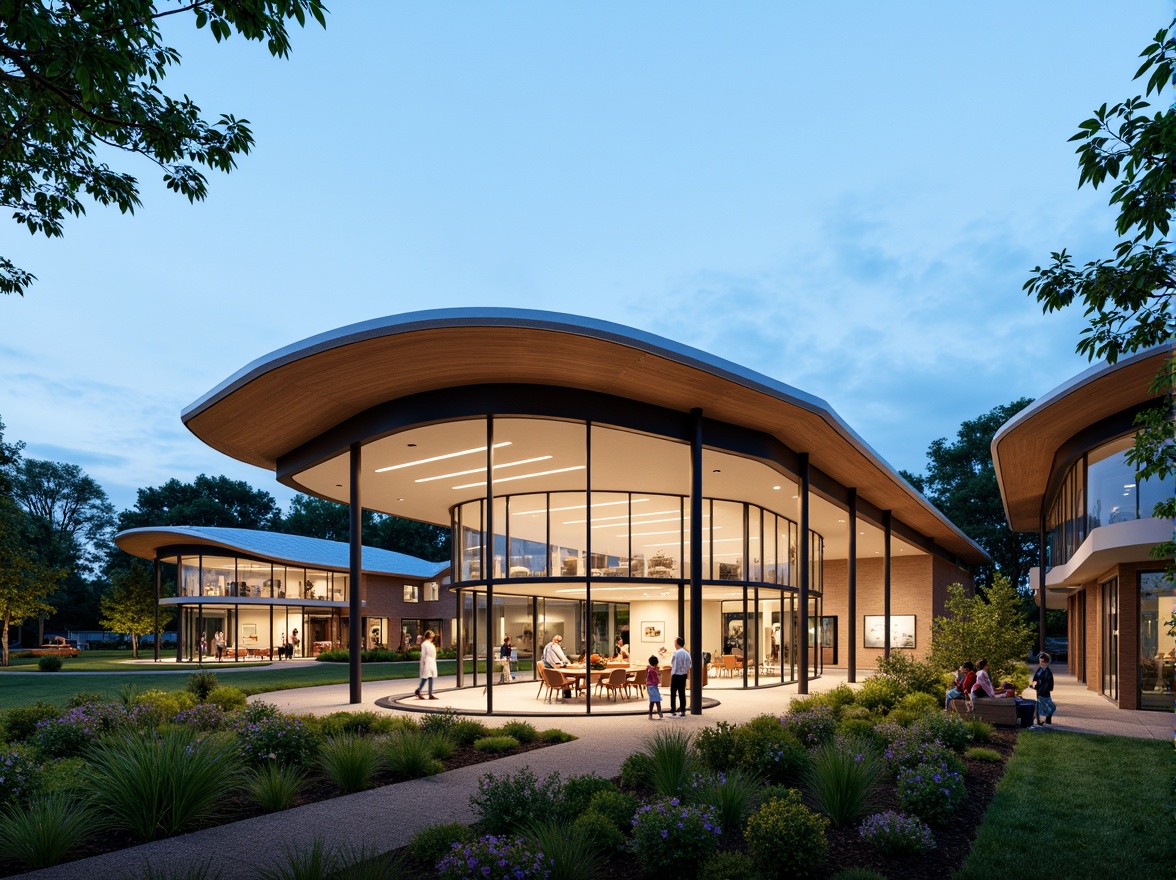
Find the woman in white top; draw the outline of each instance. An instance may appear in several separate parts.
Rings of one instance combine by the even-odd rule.
[[[434,679],[438,675],[436,655],[436,649],[433,643],[434,633],[430,630],[424,633],[420,646],[420,663],[419,668],[421,681],[415,692],[418,699],[426,699],[421,691],[428,682],[428,699],[440,699],[433,694]]]

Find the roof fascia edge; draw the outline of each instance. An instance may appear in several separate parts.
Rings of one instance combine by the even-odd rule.
[[[826,423],[884,473],[897,486],[983,555],[984,551],[916,490],[822,399],[717,356],[638,329],[603,320],[540,310],[493,308],[460,308],[417,311],[360,322],[300,340],[252,361],[181,411],[181,420],[185,425],[224,396],[275,369],[321,352],[372,339],[426,330],[459,327],[511,327],[542,330],[592,337],[674,360],[811,412]]]

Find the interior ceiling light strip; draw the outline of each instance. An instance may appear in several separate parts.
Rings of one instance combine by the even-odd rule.
[[[424,478],[420,478],[413,481],[416,483],[421,483],[485,472],[486,468],[484,466],[478,468],[445,474]],[[495,470],[523,465],[552,459],[553,455],[542,456],[494,465]]]
[[[577,471],[586,469],[587,467],[583,465],[569,467],[514,476],[495,479],[493,481],[495,484],[537,477]],[[463,484],[451,487],[455,490],[479,487],[486,485],[486,481],[482,481],[468,484]]]
[[[568,506],[556,507],[527,511],[520,511],[517,515],[521,515],[546,512],[548,509],[552,512],[557,512],[573,510],[583,510],[587,506],[583,504]],[[622,505],[631,502],[624,500],[619,501],[599,502],[591,504],[592,508]],[[650,498],[633,498],[632,503],[648,502]]]
[[[486,451],[486,446],[479,447],[422,459],[376,469],[375,473],[381,473],[414,466],[458,457]],[[493,445],[496,449],[512,445],[511,441],[504,441]]]
[[[678,514],[679,512],[675,510],[665,510],[663,511],[652,511],[631,513],[632,517],[644,517],[668,514]],[[593,517],[592,522],[600,522],[606,520],[627,519],[631,514],[623,514],[619,515],[602,517]],[[590,521],[586,519],[579,520],[564,521],[564,525],[579,524],[583,524]],[[643,520],[642,523],[647,522],[652,522],[669,521],[667,520]],[[674,519],[678,519],[675,515]]]

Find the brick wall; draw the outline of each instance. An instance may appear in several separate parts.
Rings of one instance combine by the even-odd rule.
[[[943,616],[948,584],[960,582],[970,591],[974,582],[970,574],[936,557],[921,555],[908,557],[893,557],[891,567],[891,615],[915,614],[916,618],[916,648],[910,653],[917,658],[924,659],[931,649],[931,624],[933,616]],[[879,558],[857,560],[857,595],[855,629],[858,669],[870,669],[884,654],[884,649],[864,648],[863,619],[865,615],[881,615],[883,611],[883,560]],[[846,560],[826,560],[824,574],[824,616],[837,616],[839,640],[838,660],[840,666],[845,666],[848,659],[848,566]]]

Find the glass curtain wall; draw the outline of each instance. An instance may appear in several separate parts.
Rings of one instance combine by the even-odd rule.
[[[1176,586],[1165,580],[1163,572],[1140,572],[1140,610],[1139,629],[1140,637],[1139,705],[1141,709],[1171,711],[1173,704],[1173,681],[1176,676],[1176,625]]]

